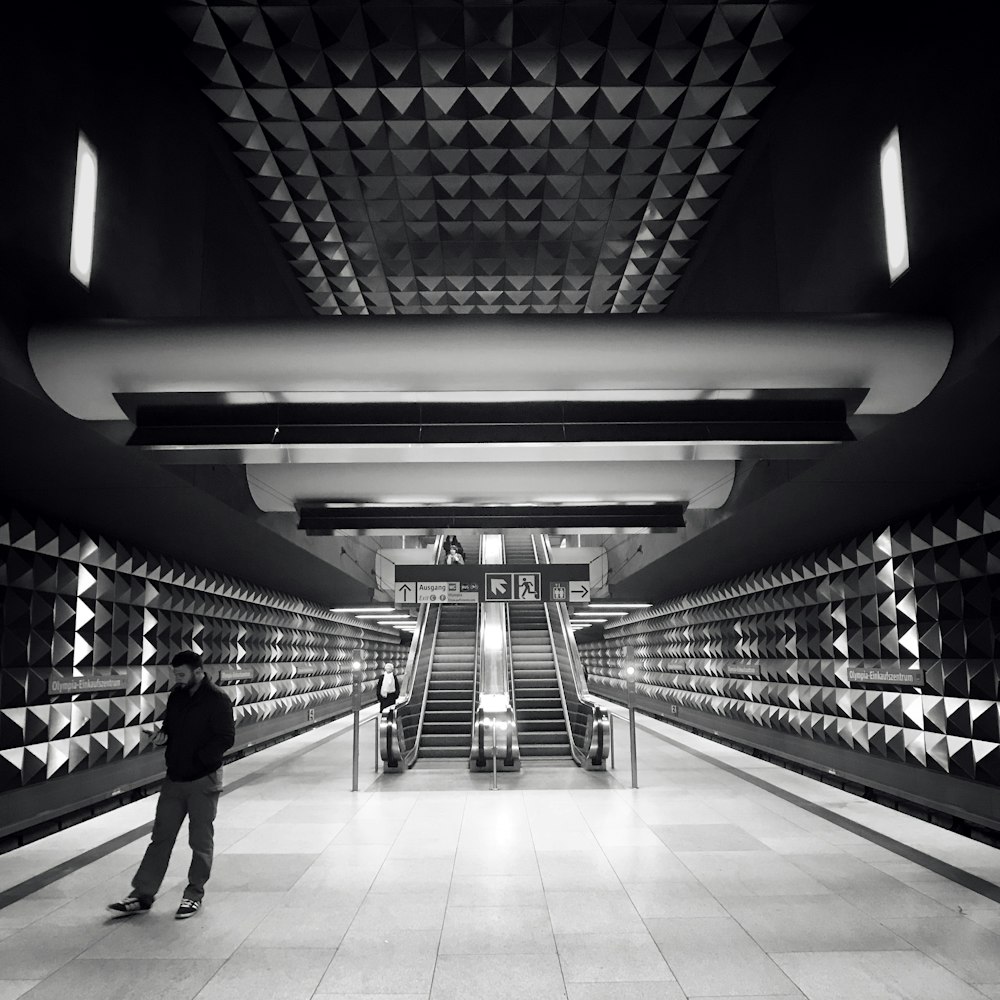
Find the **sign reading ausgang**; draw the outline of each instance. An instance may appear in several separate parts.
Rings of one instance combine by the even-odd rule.
[[[394,596],[395,604],[486,602],[531,602],[554,601],[588,603],[591,598],[588,564],[577,564],[528,565],[451,566],[396,565]]]

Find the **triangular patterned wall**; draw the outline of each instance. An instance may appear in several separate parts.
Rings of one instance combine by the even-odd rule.
[[[256,722],[309,708],[320,708],[351,696],[351,661],[363,658],[366,682],[374,680],[376,663],[389,659],[402,667],[406,651],[386,630],[359,628],[323,608],[124,545],[113,540],[0,506],[0,792],[151,751],[139,728],[160,718],[171,686],[170,659],[182,648],[200,652],[234,702],[239,740]],[[125,682],[116,691],[50,695],[52,680],[74,680]],[[373,697],[374,684],[366,684],[366,701]]]
[[[565,313],[658,312],[664,307],[731,172],[788,48],[787,36],[810,4],[775,0],[760,3],[530,0],[401,2],[397,0],[294,0],[271,4],[194,0],[172,7],[205,93],[216,107],[277,237],[318,314]]]
[[[629,617],[606,633],[605,640],[580,647],[589,674],[599,682],[620,686],[623,655],[634,656],[638,687],[646,694],[705,712],[1000,786],[1000,497],[994,494],[943,508],[844,544],[685,596]],[[870,683],[848,679],[857,669],[920,671],[921,685]]]

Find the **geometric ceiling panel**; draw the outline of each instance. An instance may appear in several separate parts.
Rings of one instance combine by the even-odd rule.
[[[398,0],[338,0],[329,3],[235,4],[202,0],[172,7],[172,16],[188,39],[189,56],[288,260],[318,315],[656,313],[669,299],[771,89],[772,74],[788,52],[787,35],[809,9],[809,3],[681,3],[596,0],[583,4],[554,0],[411,3]]]

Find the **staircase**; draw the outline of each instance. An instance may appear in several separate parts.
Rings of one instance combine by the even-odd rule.
[[[476,622],[477,604],[445,604],[440,607],[440,617],[418,755],[422,758],[468,758],[470,752],[476,636]]]
[[[510,602],[508,606],[518,741],[522,757],[572,757],[557,679],[555,663],[544,606],[541,602]],[[534,564],[536,560],[529,533],[504,532],[505,564]]]

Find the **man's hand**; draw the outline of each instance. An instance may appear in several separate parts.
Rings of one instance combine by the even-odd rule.
[[[154,726],[152,727],[143,727],[143,731],[149,738],[153,746],[160,747],[164,747],[167,741],[167,736],[163,731],[161,726]]]

